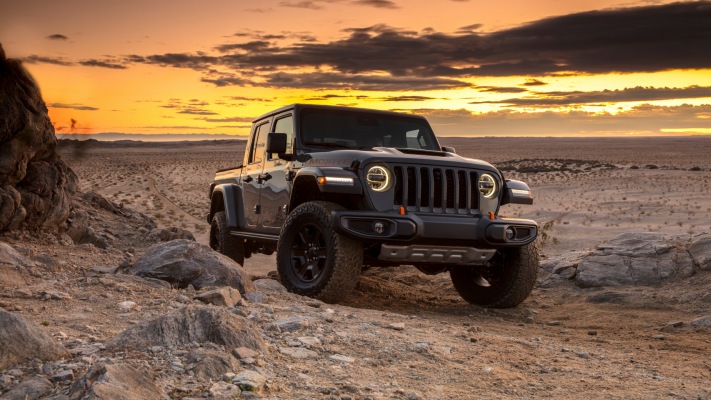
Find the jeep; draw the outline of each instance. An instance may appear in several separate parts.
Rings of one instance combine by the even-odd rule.
[[[209,190],[211,204],[207,219],[210,225],[210,247],[241,264],[254,253],[276,254],[276,266],[281,283],[291,292],[333,303],[343,299],[355,288],[363,268],[387,266],[412,265],[427,275],[449,272],[455,290],[469,303],[487,307],[503,308],[517,306],[530,294],[536,281],[538,266],[538,253],[534,242],[538,229],[537,222],[530,220],[499,217],[500,206],[507,204],[532,204],[533,198],[528,185],[519,181],[505,179],[500,171],[486,162],[457,155],[452,147],[441,147],[426,118],[417,115],[356,108],[302,104],[293,104],[265,114],[254,121],[241,166],[217,171]]]

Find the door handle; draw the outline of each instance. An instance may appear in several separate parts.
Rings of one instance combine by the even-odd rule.
[[[272,178],[271,174],[267,173],[263,175],[258,175],[258,176],[257,180],[259,184],[260,183],[264,182]]]

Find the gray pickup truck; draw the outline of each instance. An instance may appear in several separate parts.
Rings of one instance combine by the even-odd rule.
[[[241,264],[254,253],[276,254],[277,268],[281,281],[289,291],[331,302],[345,298],[355,287],[364,267],[413,265],[425,274],[450,273],[454,288],[468,302],[481,306],[502,308],[517,306],[531,293],[537,277],[538,253],[534,242],[539,227],[534,220],[499,218],[500,206],[511,203],[533,204],[530,188],[523,181],[505,180],[500,171],[486,162],[457,155],[453,148],[441,147],[426,119],[417,115],[344,107],[296,104],[267,113],[254,121],[242,166],[218,171],[209,191],[211,205],[207,220],[211,224],[210,246]]]

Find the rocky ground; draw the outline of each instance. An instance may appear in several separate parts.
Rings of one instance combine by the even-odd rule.
[[[0,264],[14,268],[19,283],[3,282],[0,305],[10,313],[32,321],[20,334],[24,337],[45,334],[69,351],[55,360],[40,361],[50,352],[29,355],[22,361],[3,367],[0,376],[4,398],[118,398],[115,391],[131,387],[127,398],[233,398],[237,392],[244,398],[313,399],[354,399],[523,398],[540,397],[563,398],[707,398],[711,373],[709,329],[711,309],[711,273],[703,271],[653,287],[623,286],[580,289],[574,282],[542,270],[539,286],[523,306],[508,310],[487,310],[461,302],[444,276],[427,277],[410,268],[367,271],[354,295],[338,306],[290,294],[274,280],[257,277],[252,288],[228,289],[219,282],[196,289],[192,286],[181,289],[160,280],[114,272],[140,263],[149,232],[115,230],[110,221],[119,222],[125,217],[98,208],[99,230],[115,232],[129,247],[97,248],[92,244],[64,246],[53,237],[4,237],[6,258]],[[178,240],[159,245],[183,246],[188,240]],[[215,326],[229,328],[213,333]]]

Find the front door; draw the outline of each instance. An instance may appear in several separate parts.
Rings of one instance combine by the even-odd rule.
[[[269,129],[269,118],[255,126],[253,133],[246,165],[243,170],[242,175],[242,182],[244,211],[246,226],[248,230],[257,230],[259,222],[262,212],[260,204],[260,192],[262,180],[260,176],[264,167],[266,140]]]
[[[263,210],[261,221],[260,223],[265,233],[279,234],[281,228],[285,221],[288,210],[290,187],[291,183],[288,179],[289,169],[289,163],[278,158],[277,154],[267,154],[265,158],[263,171],[261,175],[262,184],[260,198],[260,205]],[[290,114],[275,117],[274,127],[271,132],[283,133],[287,134],[287,154],[291,154],[294,128],[293,125],[293,116]]]

